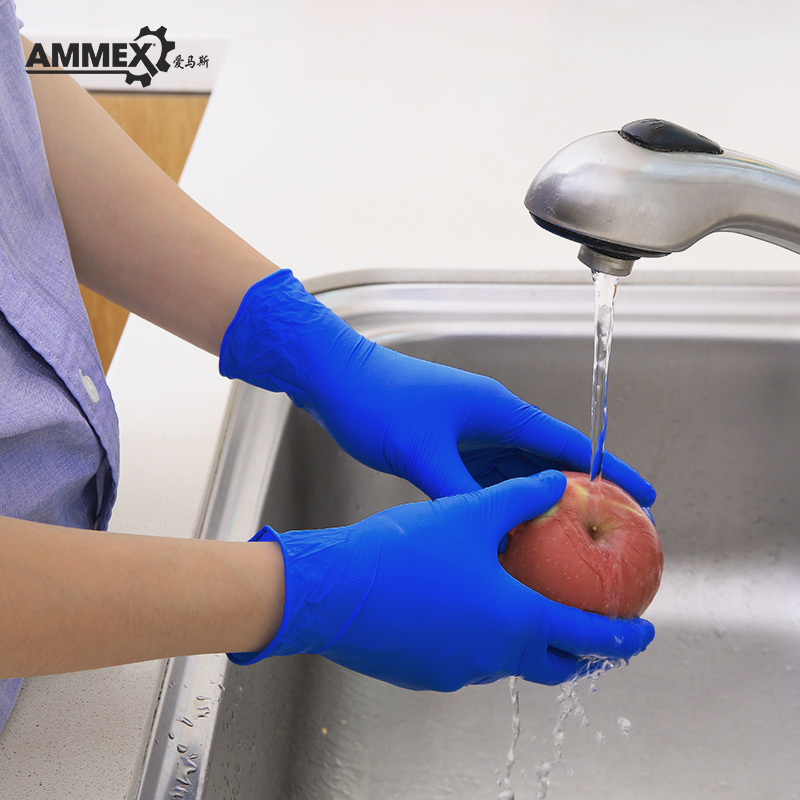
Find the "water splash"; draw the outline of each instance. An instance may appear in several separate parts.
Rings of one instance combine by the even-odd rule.
[[[621,666],[626,662],[610,660],[598,660],[587,675],[562,684],[557,699],[559,711],[552,735],[553,750],[550,758],[536,765],[535,771],[538,781],[536,800],[545,800],[549,789],[552,771],[563,761],[565,740],[565,724],[570,717],[579,720],[579,727],[582,731],[589,727],[589,719],[578,695],[578,687],[584,679],[588,684],[590,694],[597,691],[597,682],[600,676],[611,669]],[[596,738],[597,744],[602,744],[606,737],[598,731]],[[630,731],[630,722],[625,720],[628,727],[627,732],[619,725],[625,734]]]
[[[537,764],[535,771],[538,781],[536,800],[545,800],[549,789],[551,772],[560,764],[563,758],[565,737],[564,725],[567,719],[574,716],[581,719],[580,724],[582,728],[588,726],[588,720],[577,693],[578,679],[573,679],[572,681],[562,684],[560,693],[558,697],[559,713],[553,731],[553,751],[550,758]]]

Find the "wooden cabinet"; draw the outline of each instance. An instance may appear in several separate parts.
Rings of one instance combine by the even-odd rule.
[[[93,96],[140,147],[176,182],[179,178],[208,101],[208,94],[174,94],[143,92],[92,92]],[[107,371],[127,319],[128,312],[85,287],[80,287],[103,367]]]

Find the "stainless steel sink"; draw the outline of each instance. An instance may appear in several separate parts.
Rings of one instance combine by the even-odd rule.
[[[562,762],[552,769],[548,799],[799,798],[800,794],[800,496],[800,282],[779,277],[768,286],[640,284],[635,275],[620,286],[610,380],[608,447],[650,478],[660,494],[653,511],[666,550],[663,586],[648,613],[658,633],[650,649],[628,666],[602,675],[593,692],[586,680],[577,687],[588,725],[577,716],[566,720]],[[140,783],[131,794],[141,798],[424,800],[447,798],[493,800],[511,741],[511,706],[507,681],[443,695],[405,691],[362,677],[314,656],[272,659],[248,668],[233,667],[220,655],[170,661]],[[403,352],[495,376],[517,394],[587,431],[590,390],[592,291],[587,273],[572,283],[430,283],[357,285],[323,292],[323,300],[367,335]],[[312,421],[283,398],[240,385],[236,390],[201,536],[245,540],[266,521],[278,530],[341,525],[422,495],[402,481],[367,470],[342,453]],[[559,689],[523,684],[520,693],[522,728],[512,779],[518,800],[537,796],[537,765],[552,758]]]

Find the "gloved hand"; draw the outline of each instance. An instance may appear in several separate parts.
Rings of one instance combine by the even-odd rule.
[[[568,680],[587,668],[587,658],[628,659],[643,650],[653,638],[653,627],[645,620],[613,620],[552,602],[512,578],[497,561],[498,543],[510,528],[551,508],[561,498],[567,481],[559,472],[550,471],[528,478],[521,478],[467,494],[392,508],[347,527],[277,534],[266,526],[254,540],[277,540],[283,551],[286,593],[283,621],[273,641],[262,652],[229,656],[237,664],[250,664],[268,656],[316,652],[353,670],[406,688],[452,691],[468,684],[491,682],[514,674],[550,686]]]
[[[223,339],[220,355],[220,372],[268,390],[286,392],[296,405],[308,411],[346,452],[368,466],[407,479],[432,498],[468,492],[513,477],[526,476],[546,468],[586,471],[590,468],[590,440],[575,429],[521,400],[493,379],[400,354],[367,340],[305,291],[289,270],[278,270],[249,289]],[[655,500],[655,490],[625,463],[608,454],[604,460],[604,476],[617,483],[647,508]]]

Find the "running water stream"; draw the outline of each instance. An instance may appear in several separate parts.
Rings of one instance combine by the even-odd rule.
[[[601,477],[607,425],[607,387],[614,318],[614,302],[619,277],[591,270],[594,287],[594,353],[592,379],[591,412],[591,451],[590,478],[592,482]],[[539,783],[536,800],[546,799],[551,769],[561,761],[564,735],[563,724],[566,718],[574,714],[584,717],[582,727],[586,724],[582,706],[578,703],[574,681],[563,686],[559,698],[560,712],[554,733],[555,746],[553,758],[537,766],[536,772]],[[509,686],[513,708],[512,721],[513,738],[506,760],[505,776],[501,782],[497,800],[514,800],[511,773],[516,759],[515,751],[521,728],[519,709],[518,679],[512,676]],[[604,670],[612,665],[607,661]]]
[[[592,270],[592,277],[595,291],[594,316],[594,351],[591,405],[591,442],[592,450],[590,472],[590,479],[593,481],[601,476],[606,434],[607,418],[607,391],[608,369],[612,338],[614,317],[614,301],[619,277]]]

